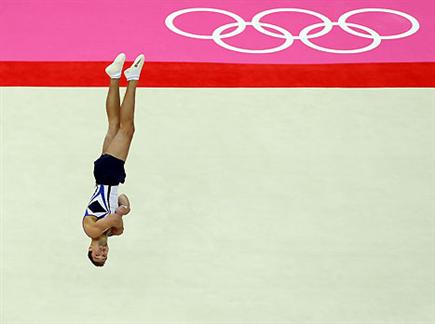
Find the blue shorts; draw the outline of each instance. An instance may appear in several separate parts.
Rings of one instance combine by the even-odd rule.
[[[96,184],[109,185],[115,186],[125,182],[126,175],[124,167],[125,161],[108,154],[102,154],[94,163],[94,169],[93,171],[96,182]]]

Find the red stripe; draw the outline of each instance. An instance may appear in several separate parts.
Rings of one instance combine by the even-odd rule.
[[[310,65],[264,64],[232,64],[210,63],[174,63],[146,62],[139,85],[143,87],[435,87],[435,62],[421,63],[320,64]],[[108,86],[108,77],[103,70],[111,62],[0,62],[0,86],[50,86],[71,87],[95,86],[93,87]],[[126,85],[126,81],[122,78],[121,85]]]

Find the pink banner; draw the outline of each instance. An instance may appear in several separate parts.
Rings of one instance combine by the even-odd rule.
[[[124,51],[130,61],[139,53],[144,53],[148,61],[169,62],[212,62],[235,63],[294,64],[388,62],[435,62],[435,21],[432,16],[435,11],[435,0],[407,1],[334,0],[324,1],[201,1],[183,0],[81,1],[69,1],[63,0],[39,1],[1,0],[0,5],[0,61],[110,61],[119,52]]]

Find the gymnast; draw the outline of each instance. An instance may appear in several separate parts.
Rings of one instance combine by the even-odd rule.
[[[115,59],[105,70],[110,77],[110,85],[106,101],[106,109],[108,120],[108,131],[104,139],[101,156],[94,162],[93,172],[96,182],[96,188],[86,209],[82,224],[85,234],[92,239],[88,251],[88,257],[95,266],[100,267],[104,265],[107,259],[109,249],[108,244],[108,237],[122,234],[124,230],[122,217],[130,212],[130,202],[125,194],[118,195],[118,185],[125,182],[126,175],[124,167],[135,129],[134,124],[134,113],[136,88],[144,62],[144,54],[139,55],[131,66],[123,72],[129,83],[121,106],[120,103],[119,82],[126,57],[124,53],[120,53]]]

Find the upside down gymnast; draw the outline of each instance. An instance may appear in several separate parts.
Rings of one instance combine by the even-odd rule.
[[[134,113],[136,88],[144,62],[144,54],[139,55],[131,66],[123,72],[129,83],[122,104],[120,104],[119,83],[122,73],[123,66],[126,58],[125,54],[121,53],[115,59],[105,70],[110,77],[110,84],[106,101],[106,109],[108,120],[108,131],[104,139],[101,156],[94,162],[93,172],[95,179],[96,188],[86,209],[82,222],[84,232],[91,240],[88,252],[89,259],[95,266],[100,267],[104,265],[107,259],[109,249],[108,244],[108,237],[122,234],[124,229],[122,217],[130,212],[130,202],[125,194],[118,195],[119,184],[125,182],[126,175],[124,167],[134,132]]]

